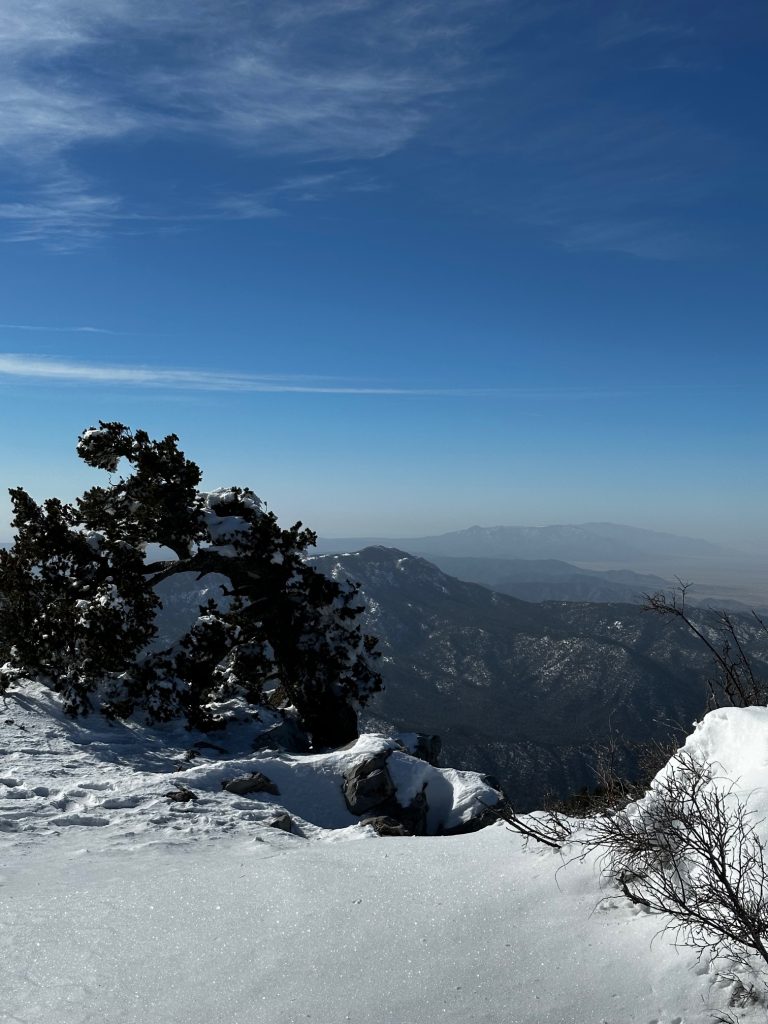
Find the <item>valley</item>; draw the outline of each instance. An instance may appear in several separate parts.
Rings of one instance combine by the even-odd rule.
[[[374,547],[343,556],[317,556],[316,567],[337,578],[347,576],[361,583],[367,603],[366,628],[381,638],[383,688],[365,712],[370,725],[437,733],[443,741],[443,763],[496,775],[513,802],[523,811],[538,807],[549,793],[561,797],[594,784],[593,747],[618,739],[630,770],[633,762],[632,745],[684,735],[707,708],[709,658],[702,645],[674,623],[644,611],[638,604],[557,602],[529,603],[451,577],[426,560],[392,548]],[[754,644],[753,655],[762,666],[768,665],[768,645],[749,619],[743,620]]]

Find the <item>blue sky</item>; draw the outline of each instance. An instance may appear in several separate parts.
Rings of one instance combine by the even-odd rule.
[[[287,521],[299,518],[325,535],[429,533],[468,526],[612,520],[768,548],[766,471],[766,131],[768,13],[762,0],[631,2],[540,0],[164,0],[5,0],[0,15],[0,410],[2,483],[72,498],[94,477],[73,455],[77,433],[101,417],[180,436],[183,448],[202,464],[207,484],[248,483]],[[8,503],[0,498],[0,536],[7,532]]]

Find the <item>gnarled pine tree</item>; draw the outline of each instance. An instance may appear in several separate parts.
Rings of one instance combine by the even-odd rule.
[[[103,422],[80,435],[77,454],[89,465],[115,475],[122,462],[132,471],[105,486],[93,487],[71,506],[52,498],[39,507],[22,489],[11,490],[16,538],[11,550],[0,552],[0,686],[32,674],[44,678],[61,693],[70,714],[86,713],[96,701],[105,712],[122,717],[139,710],[160,721],[184,714],[191,724],[203,727],[213,724],[209,703],[236,695],[258,704],[266,690],[278,689],[295,707],[316,748],[342,745],[357,737],[357,711],[382,685],[374,665],[376,640],[362,632],[359,621],[363,609],[357,586],[324,577],[305,562],[304,555],[317,538],[299,523],[285,530],[250,489],[236,487],[199,491],[200,470],[179,448],[175,434],[156,441],[117,422]],[[182,573],[195,573],[198,580],[214,573],[226,579],[219,600],[210,600],[186,635],[163,651],[147,647],[156,634],[155,617],[161,602],[154,589],[159,583]],[[149,544],[173,551],[174,558],[147,560]]]

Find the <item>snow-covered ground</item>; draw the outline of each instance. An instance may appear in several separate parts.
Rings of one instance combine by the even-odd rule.
[[[765,1019],[765,1006],[727,1009],[735,984],[659,933],[664,920],[633,908],[601,884],[597,864],[525,843],[501,823],[467,836],[379,838],[347,811],[340,790],[340,772],[384,741],[367,735],[351,750],[303,757],[272,752],[234,761],[209,747],[187,762],[184,752],[196,737],[175,728],[146,730],[135,724],[107,725],[97,718],[74,724],[58,715],[56,699],[40,686],[0,701],[0,1019],[27,1024],[337,1024],[348,1021],[358,1024],[711,1024],[716,1010],[751,1023]],[[768,783],[768,709],[713,712],[689,742],[753,790]],[[442,796],[441,813],[461,817],[481,791],[472,773],[441,772],[395,751],[398,792],[417,791],[425,779]],[[258,769],[279,785],[280,795],[237,796],[221,790],[221,780]],[[284,806],[292,815],[296,835],[268,825]],[[180,782],[199,798],[181,803],[166,796]]]

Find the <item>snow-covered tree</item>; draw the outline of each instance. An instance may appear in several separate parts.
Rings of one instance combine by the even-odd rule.
[[[22,489],[12,489],[11,493],[16,540],[11,551],[0,551],[0,663],[0,690],[14,677],[30,674],[46,676],[64,696],[66,709],[75,714],[86,711],[90,705],[89,694],[102,679],[124,671],[154,635],[153,619],[159,601],[143,579],[144,560],[140,550],[129,544],[111,541],[80,523],[75,509],[53,498],[39,506]]]
[[[359,620],[363,608],[356,585],[322,576],[303,560],[316,535],[298,523],[284,530],[251,489],[237,487],[201,492],[199,468],[181,453],[175,434],[156,441],[117,422],[103,422],[80,435],[77,452],[87,464],[116,475],[122,462],[131,471],[105,486],[91,488],[71,506],[52,498],[39,507],[21,488],[12,491],[16,537],[13,547],[0,555],[0,689],[27,674],[42,677],[63,694],[67,709],[74,714],[86,712],[96,699],[105,712],[123,717],[139,709],[158,721],[184,714],[192,725],[213,725],[209,703],[234,695],[258,703],[267,689],[295,707],[316,748],[341,745],[357,737],[357,711],[382,684],[374,665],[376,640],[362,633]],[[160,601],[154,589],[160,582],[181,573],[217,574],[227,579],[219,600],[209,600],[190,630],[168,649],[149,651]],[[158,545],[173,552],[174,558],[149,561],[147,546]]]

